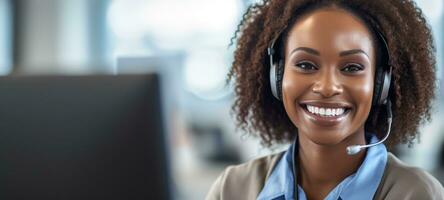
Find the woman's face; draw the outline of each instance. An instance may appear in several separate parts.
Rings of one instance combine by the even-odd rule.
[[[285,70],[282,84],[283,100],[284,106],[289,117],[299,131],[299,137],[307,138],[316,144],[327,145],[333,145],[338,144],[351,136],[364,132],[364,125],[371,108],[373,92],[375,61],[375,52],[370,31],[360,19],[345,10],[333,8],[323,8],[302,16],[289,31],[285,45]]]

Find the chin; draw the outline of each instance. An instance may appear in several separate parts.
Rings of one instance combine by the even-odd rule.
[[[325,130],[321,131],[312,131],[305,135],[305,137],[315,144],[325,146],[334,146],[339,144],[345,140],[350,135],[348,134],[344,134],[344,131],[338,130]],[[304,133],[299,133],[302,134]]]

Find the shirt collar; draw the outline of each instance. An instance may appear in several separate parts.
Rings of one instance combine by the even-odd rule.
[[[340,183],[327,195],[326,200],[349,199],[372,199],[382,178],[387,161],[387,151],[383,143],[367,149],[366,157],[356,173],[349,176]],[[292,145],[289,149],[288,149],[274,168],[273,171],[267,180],[257,199],[259,200],[280,199],[293,199],[294,194],[293,190],[295,183],[292,168],[292,163],[293,159],[292,152]],[[305,200],[306,198],[302,188],[298,186],[299,200]],[[378,141],[376,136],[372,135],[370,139],[370,143],[374,143]]]

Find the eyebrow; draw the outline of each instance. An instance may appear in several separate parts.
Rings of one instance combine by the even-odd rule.
[[[349,50],[340,52],[340,54],[338,55],[342,56],[346,56],[348,55],[361,53],[365,55],[369,58],[370,58],[368,54],[364,51],[360,49],[351,49],[353,50]]]
[[[321,54],[318,51],[308,47],[297,47],[299,48],[293,49],[290,53],[290,55],[297,51],[304,51],[311,54],[319,56]]]
[[[312,54],[318,56],[320,55],[319,51],[316,50],[308,47],[299,47],[295,49],[293,49],[290,53],[290,55],[297,51],[304,51],[310,54]],[[340,55],[341,57],[350,55],[355,54],[361,53],[365,55],[369,58],[370,58],[366,52],[360,49],[353,49],[351,50],[343,51],[339,53],[339,57]]]

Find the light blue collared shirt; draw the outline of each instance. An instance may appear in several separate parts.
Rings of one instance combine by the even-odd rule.
[[[347,177],[332,190],[324,200],[338,200],[361,199],[363,200],[372,199],[382,178],[387,161],[387,151],[384,143],[368,148],[364,161],[357,171],[357,172]],[[282,157],[274,169],[264,186],[257,199],[260,200],[279,200],[281,199],[290,200],[294,199],[293,188],[295,183],[292,170],[292,165],[291,146]],[[298,194],[299,200],[307,200],[306,196],[302,188],[298,184]],[[370,143],[378,142],[377,136],[371,135]]]

